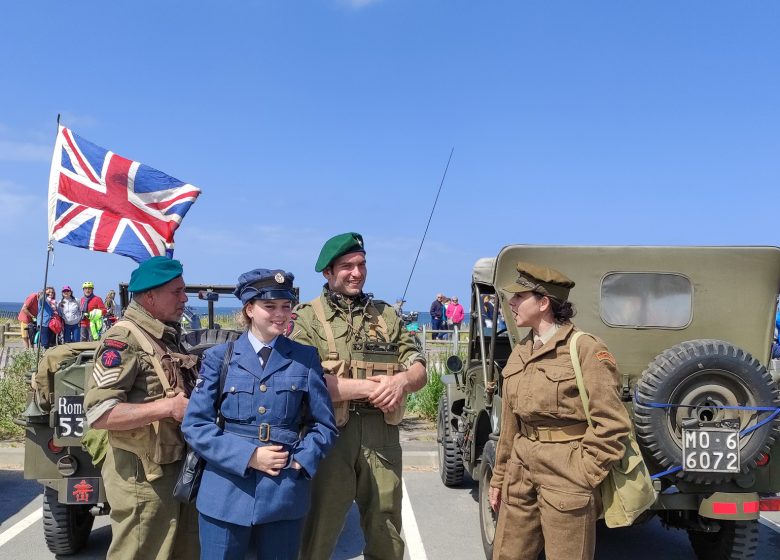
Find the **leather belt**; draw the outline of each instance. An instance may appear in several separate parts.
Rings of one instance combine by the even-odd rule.
[[[349,411],[364,410],[380,410],[377,408],[367,400],[349,400]]]
[[[581,423],[557,427],[548,427],[530,426],[524,423],[520,423],[520,434],[525,437],[533,441],[548,442],[568,442],[582,439],[586,433],[587,427],[587,423]]]

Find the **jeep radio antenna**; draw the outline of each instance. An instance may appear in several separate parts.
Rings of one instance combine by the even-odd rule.
[[[454,145],[452,148],[439,185],[437,193],[433,204],[426,227],[423,235],[415,258],[402,296],[402,300],[405,300],[406,295],[423,245],[439,198],[446,176],[451,159],[454,152]]]

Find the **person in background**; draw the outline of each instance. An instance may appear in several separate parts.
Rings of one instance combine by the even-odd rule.
[[[39,308],[39,302],[43,297],[43,292],[29,294],[25,300],[19,313],[17,318],[20,323],[21,333],[22,340],[26,349],[30,349],[33,345]]]
[[[444,308],[442,303],[444,296],[439,292],[430,307],[431,323],[431,327],[433,331],[438,331],[442,329],[442,321],[444,317]],[[441,338],[441,333],[437,332],[432,332],[432,339],[436,339]]]
[[[39,344],[42,348],[47,349],[56,345],[57,341],[57,335],[51,331],[48,325],[52,317],[57,314],[56,291],[52,286],[45,289],[44,297],[42,301],[42,312],[40,329]]]
[[[450,304],[447,308],[446,315],[449,323],[455,332],[455,336],[457,336],[465,316],[464,308],[459,303],[458,296],[453,296]]]
[[[79,302],[74,298],[71,287],[67,285],[62,288],[62,297],[57,307],[64,323],[63,330],[63,339],[64,343],[80,342],[80,325],[81,315]]]
[[[182,425],[186,441],[206,462],[197,501],[202,560],[228,560],[245,558],[253,536],[258,560],[295,559],[299,550],[302,521],[310,503],[310,486],[319,464],[338,436],[331,403],[316,348],[289,340],[285,335],[291,317],[294,298],[293,275],[282,270],[256,269],[240,275],[234,294],[243,304],[241,318],[247,330],[235,341],[221,392],[220,372],[229,344],[221,344],[206,351],[198,381]],[[220,411],[224,424],[216,424],[216,410]]]
[[[441,329],[445,331],[449,331],[451,329],[451,325],[447,317],[447,311],[452,302],[448,296],[442,296],[442,300],[443,313],[442,320]],[[440,339],[450,339],[450,332],[445,332],[440,334]]]
[[[115,290],[109,290],[105,298],[104,302],[106,309],[106,315],[103,321],[103,325],[104,331],[108,329],[116,322],[117,318],[115,298],[116,294]]]
[[[494,304],[492,303],[491,296],[484,294],[482,302],[482,313],[484,326],[487,328],[492,328],[493,324]]]
[[[403,313],[403,304],[407,301],[400,297],[398,298],[397,298],[395,303],[393,307],[398,317],[402,317]]]
[[[81,341],[97,340],[97,338],[93,338],[91,334],[90,315],[91,311],[98,309],[105,315],[106,309],[103,300],[98,296],[94,295],[94,284],[90,281],[86,281],[82,284],[83,294],[84,294],[79,303],[82,316],[80,324],[81,329],[80,338]]]

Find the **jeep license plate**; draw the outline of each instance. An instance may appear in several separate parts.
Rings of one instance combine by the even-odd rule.
[[[60,396],[57,401],[57,438],[74,437],[81,438],[84,434],[84,427],[85,421],[83,407],[83,396]]]
[[[70,504],[94,504],[98,503],[100,492],[100,477],[88,477],[78,478],[67,478],[65,503]]]
[[[705,429],[683,429],[683,470],[697,472],[719,472],[736,473],[740,471],[740,455],[739,434],[738,430],[723,428],[707,428]]]

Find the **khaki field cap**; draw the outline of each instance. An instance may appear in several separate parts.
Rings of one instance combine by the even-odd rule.
[[[518,276],[513,282],[505,284],[500,288],[509,293],[520,293],[530,291],[549,296],[564,302],[568,297],[570,289],[576,286],[574,282],[558,271],[551,268],[526,262],[519,261],[516,266]]]

